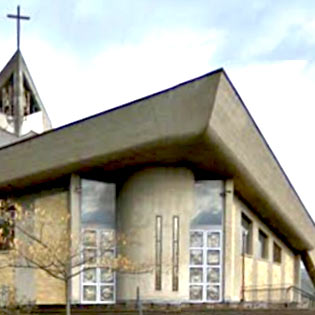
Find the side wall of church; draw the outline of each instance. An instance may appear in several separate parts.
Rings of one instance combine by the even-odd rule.
[[[295,256],[293,252],[250,210],[240,199],[234,196],[234,203],[238,219],[235,223],[241,228],[241,222],[242,212],[252,223],[252,249],[251,254],[246,254],[243,258],[241,251],[242,245],[238,246],[240,247],[237,264],[241,272],[239,274],[239,288],[240,300],[242,297],[244,287],[244,297],[245,301],[283,301],[289,297],[284,289],[294,285],[298,285],[297,281],[299,269],[294,267],[299,260],[299,256]],[[259,252],[259,231],[262,231],[267,237],[267,252],[265,258],[261,258]],[[281,248],[281,262],[274,262],[273,255],[274,242]],[[239,240],[241,243],[241,229],[239,229]]]

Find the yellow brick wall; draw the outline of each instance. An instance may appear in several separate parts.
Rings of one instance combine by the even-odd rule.
[[[14,286],[14,270],[11,268],[1,268],[0,271],[0,290],[3,285],[8,286],[10,286],[12,289]],[[8,262],[8,259],[9,251],[5,251],[1,252],[0,250],[0,266],[6,266]]]
[[[256,268],[256,276],[257,278],[255,282],[254,278],[252,281],[255,283],[256,281],[256,287],[259,288],[264,289],[262,288],[267,288],[270,283],[269,282],[269,274],[270,270],[269,269],[269,265],[268,261],[258,259],[255,266]],[[264,301],[268,299],[268,290],[259,290],[252,295],[252,299],[260,301]]]
[[[52,277],[43,271],[37,269],[35,273],[36,291],[36,300],[37,304],[61,304],[65,303],[65,295],[64,282],[56,279]],[[59,220],[63,217],[67,216],[68,210],[68,196],[67,192],[56,192],[46,195],[38,196],[35,200],[35,209],[44,211],[47,218],[47,222],[50,222],[50,220]],[[67,224],[64,222],[60,222],[60,223],[44,227],[47,229],[55,229],[52,231],[47,231],[47,237],[55,234],[56,241],[59,237],[63,229],[67,228]],[[48,244],[54,240],[47,240]]]
[[[293,285],[293,283],[292,279],[294,279],[294,255],[288,252],[284,252],[283,254],[284,266],[285,271],[284,272],[284,282],[289,285]]]
[[[252,285],[253,274],[254,268],[254,263],[252,259],[246,256],[243,262],[243,258],[241,258],[242,262],[242,266],[244,261],[244,266],[242,272],[245,270],[244,279],[245,288]],[[246,301],[251,300],[252,296],[252,292],[248,291],[245,291],[245,299]],[[241,281],[241,286],[242,284],[242,279]]]

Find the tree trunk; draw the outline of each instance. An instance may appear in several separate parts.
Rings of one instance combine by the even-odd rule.
[[[71,315],[71,284],[70,286],[71,282],[68,278],[65,282],[65,289],[66,293],[65,291],[66,305],[66,315]]]

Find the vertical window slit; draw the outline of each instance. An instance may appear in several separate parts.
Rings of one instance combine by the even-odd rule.
[[[178,275],[179,271],[179,217],[174,215],[173,220],[173,238],[172,257],[172,287],[173,291],[178,291],[179,281]]]
[[[162,216],[156,216],[156,253],[155,272],[155,289],[157,290],[161,290],[162,286],[162,259]]]

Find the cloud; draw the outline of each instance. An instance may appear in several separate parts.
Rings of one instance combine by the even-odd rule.
[[[203,33],[195,33],[189,30],[182,34],[181,30],[172,32],[159,31],[157,35],[136,44],[113,45],[86,62],[82,62],[79,56],[74,56],[69,52],[45,42],[32,38],[27,39],[29,44],[23,53],[29,67],[38,90],[55,126],[61,125],[111,108],[169,87],[204,73],[205,69],[209,69],[209,60],[216,49],[213,43],[219,41],[220,34],[214,30]],[[200,50],[199,46],[203,46],[205,50]]]

